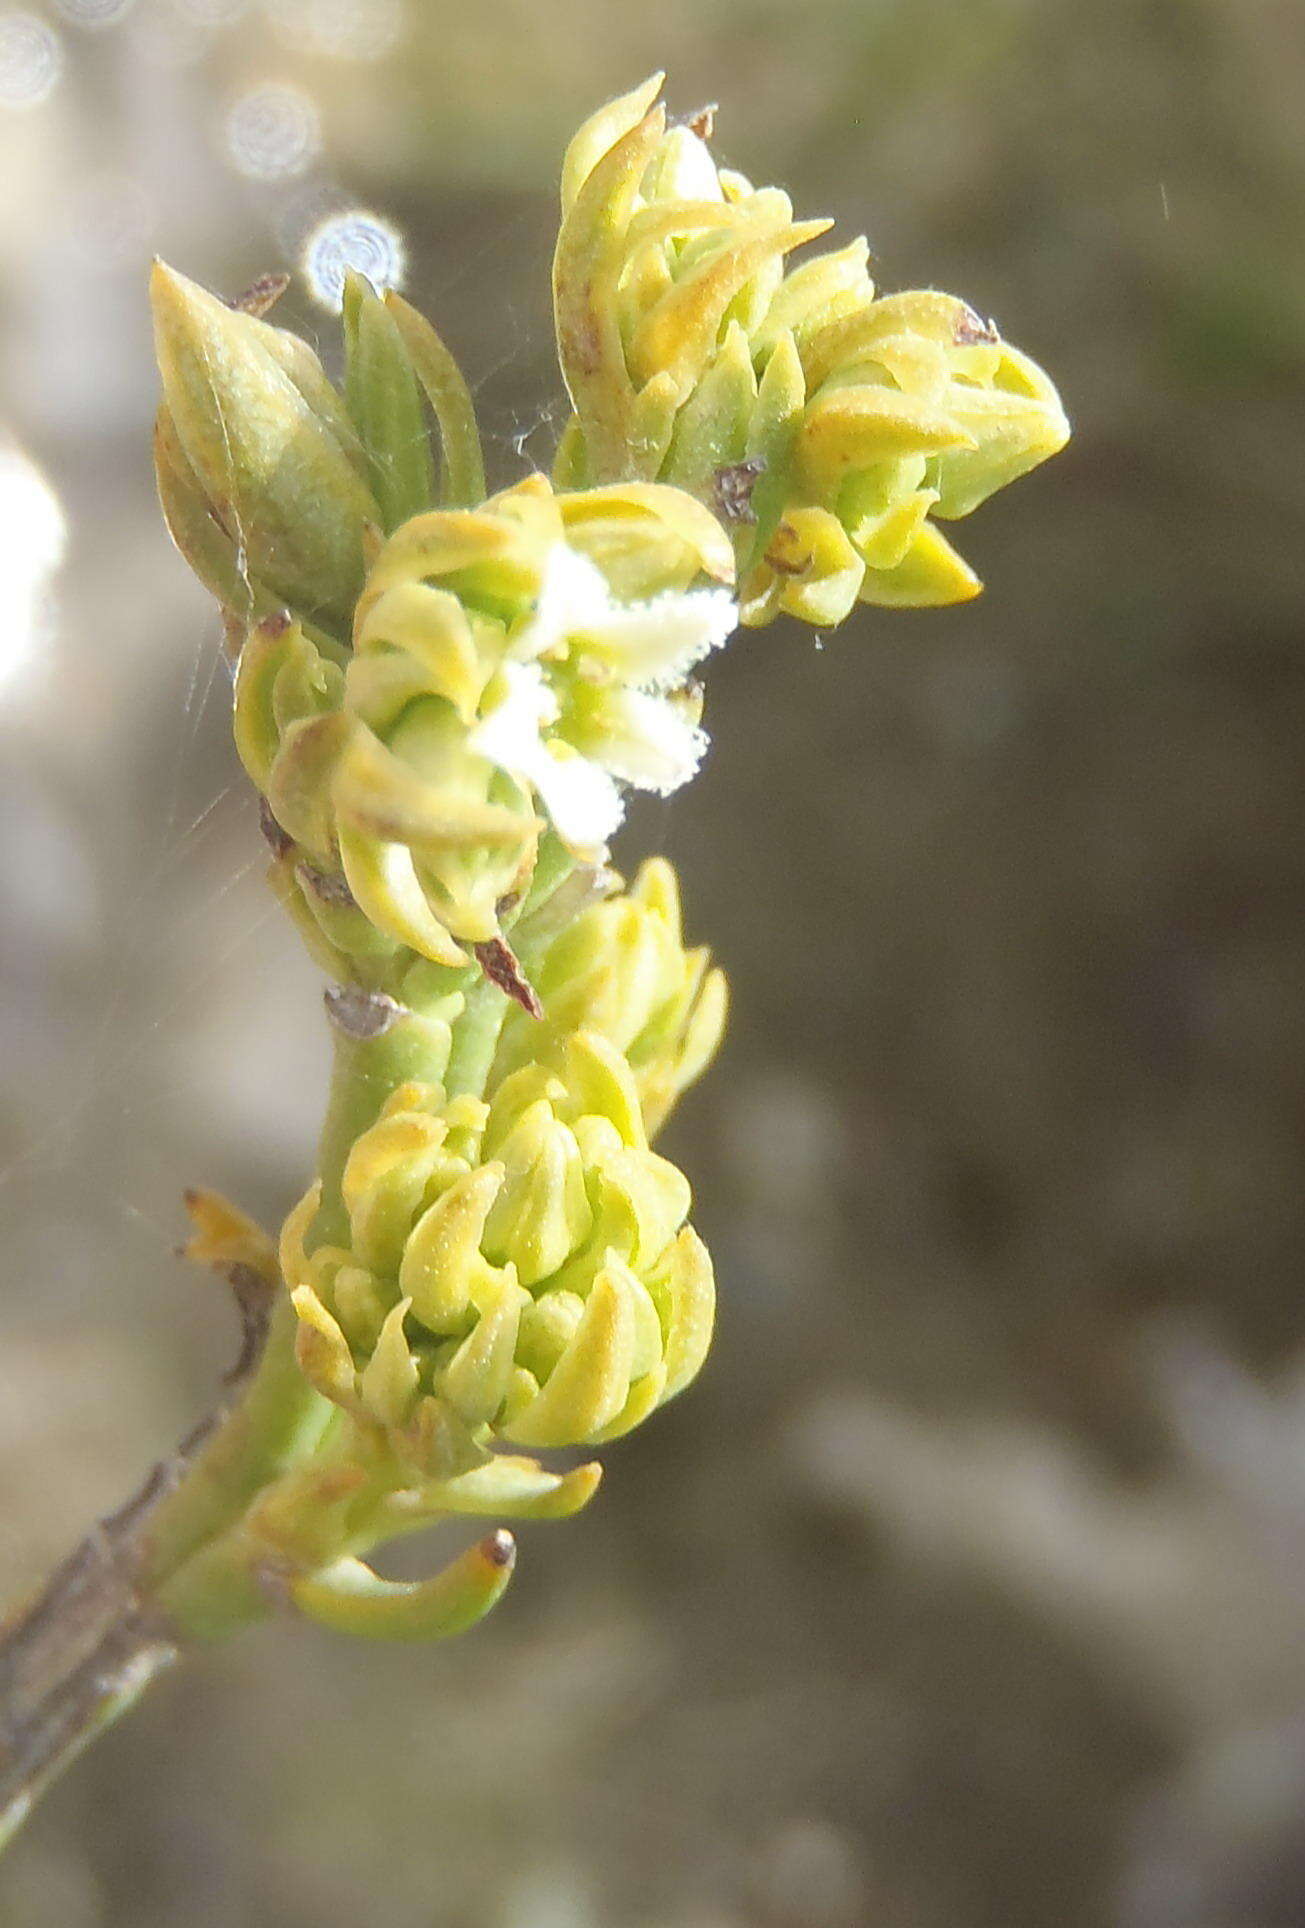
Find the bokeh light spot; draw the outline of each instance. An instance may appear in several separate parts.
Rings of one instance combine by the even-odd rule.
[[[57,85],[63,70],[62,46],[56,33],[46,22],[29,13],[15,11],[0,14],[0,107],[19,108],[36,106],[46,99]]]
[[[9,682],[36,656],[49,628],[48,585],[62,558],[66,540],[66,523],[59,501],[37,466],[15,446],[0,445],[0,687]]]
[[[402,36],[406,24],[403,0],[269,0],[269,11],[276,28],[289,44],[342,59],[366,62],[379,60],[391,52]]]
[[[230,160],[241,173],[264,180],[286,180],[304,173],[321,149],[321,127],[316,105],[302,89],[288,84],[266,83],[251,89],[236,100],[228,113],[225,129],[225,147]]]
[[[69,22],[77,26],[92,29],[108,28],[118,23],[134,6],[136,0],[55,0],[59,10]]]
[[[200,27],[217,29],[230,25],[247,10],[249,0],[171,0],[175,10],[187,20]]]
[[[402,235],[389,223],[370,212],[354,209],[328,216],[309,235],[303,247],[302,268],[311,293],[321,305],[336,313],[341,308],[346,271],[352,268],[365,275],[377,290],[400,286],[407,261]]]

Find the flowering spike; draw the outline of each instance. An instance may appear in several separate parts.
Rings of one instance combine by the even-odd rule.
[[[554,1473],[523,1451],[615,1440],[687,1386],[704,1364],[715,1318],[713,1264],[690,1221],[689,1181],[649,1140],[718,1048],[728,993],[704,948],[686,950],[674,871],[654,858],[624,891],[605,859],[630,787],[668,796],[687,784],[707,753],[700,671],[735,631],[786,614],[830,628],[861,602],[907,608],[965,600],[980,585],[938,529],[1053,453],[1069,428],[1050,380],[962,302],[931,290],[876,295],[864,240],[794,260],[829,224],[796,219],[787,195],[715,165],[709,112],[668,127],[658,75],[590,117],[566,154],[553,282],[559,353],[572,408],[553,467],[488,497],[470,388],[437,333],[406,301],[344,277],[345,399],[306,344],[158,266],[152,288],[164,397],[155,435],[160,494],[175,541],[223,605],[236,668],[234,732],[272,850],[271,883],[332,982],[326,1001],[338,1063],[316,1180],[285,1222],[277,1255],[240,1214],[200,1194],[192,1251],[289,1304],[273,1320],[253,1437],[260,1461],[213,1542],[168,1585],[166,1605],[189,1630],[215,1631],[225,1611],[262,1612],[272,1583],[325,1625],[382,1638],[439,1638],[479,1618],[507,1584],[513,1545],[500,1531],[416,1587],[384,1582],[358,1556],[385,1539],[449,1515],[559,1518],[581,1509],[598,1485],[597,1464]],[[234,1609],[210,1599],[203,1573],[221,1573]],[[442,469],[435,491],[427,409],[439,431]]]

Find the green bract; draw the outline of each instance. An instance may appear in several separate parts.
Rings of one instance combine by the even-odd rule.
[[[346,625],[363,582],[365,531],[379,521],[379,509],[369,487],[367,457],[346,410],[307,343],[252,316],[237,312],[158,262],[151,281],[156,347],[164,398],[156,439],[160,490],[171,533],[206,585],[236,611],[270,601],[284,603],[328,627]]]

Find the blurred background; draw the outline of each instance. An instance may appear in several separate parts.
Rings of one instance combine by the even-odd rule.
[[[1305,12],[1284,0],[669,0],[644,10],[591,0],[27,0],[0,8],[0,1052],[0,1583],[7,1596],[33,1582],[211,1403],[235,1337],[220,1290],[175,1263],[183,1185],[215,1184],[272,1224],[303,1186],[325,1085],[326,1045],[316,978],[265,895],[254,805],[232,751],[217,621],[162,532],[148,462],[154,387],[143,280],[153,252],[226,294],[298,259],[319,220],[361,209],[471,373],[499,485],[546,461],[560,413],[546,293],[558,164],[568,133],[602,99],[665,66],[673,112],[719,101],[719,155],[870,239],[884,288],[935,284],[965,296],[1054,372],[1077,428],[1070,449],[959,532],[988,594],[959,611],[861,614],[828,641],[785,626],[740,640],[710,671],[710,765],[689,794],[637,816],[623,855],[662,847],[682,868],[690,935],[714,944],[736,988],[728,1050],[671,1126],[722,1281],[720,1339],[696,1389],[607,1459],[601,1502],[574,1523],[526,1528],[518,1583],[483,1631],[447,1650],[375,1653],[304,1626],[274,1626],[165,1684],[48,1799],[0,1879],[3,1928],[1092,1928],[1294,1928],[1305,1922],[1305,467]],[[298,282],[276,315],[332,350],[334,326]]]

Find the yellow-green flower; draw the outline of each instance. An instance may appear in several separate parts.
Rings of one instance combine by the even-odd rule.
[[[541,1017],[508,1008],[471,1087],[456,1041],[468,1015],[460,993],[420,1020],[389,1003],[377,1041],[355,1047],[414,1068],[332,1167],[330,1210],[317,1183],[286,1221],[279,1259],[299,1320],[299,1361],[314,1384],[430,1482],[488,1477],[483,1462],[493,1447],[595,1443],[628,1430],[695,1376],[710,1341],[714,1295],[710,1258],[690,1226],[688,1181],[648,1143],[674,1102],[713,1056],[724,1023],[725,984],[704,950],[685,951],[675,875],[662,859],[644,865],[632,888],[571,915],[548,900],[519,926],[523,953],[538,983]],[[565,1502],[514,1461],[522,1500],[559,1507]],[[389,1045],[404,1027],[413,1035],[395,1056]]]
[[[535,475],[472,511],[430,511],[403,522],[376,555],[354,614],[352,652],[343,669],[310,642],[300,626],[271,618],[253,627],[241,653],[236,692],[237,743],[278,824],[310,860],[316,918],[336,876],[341,894],[383,938],[446,965],[465,961],[460,943],[484,943],[498,934],[501,907],[526,892],[546,822],[575,857],[597,861],[621,818],[626,784],[667,793],[693,776],[705,747],[692,671],[736,626],[731,545],[713,516],[690,497],[665,485],[635,483],[565,495]],[[327,934],[349,950],[346,932]]]

